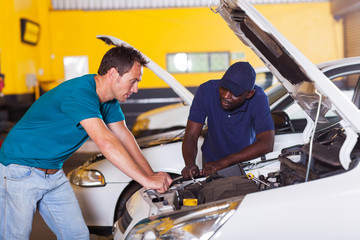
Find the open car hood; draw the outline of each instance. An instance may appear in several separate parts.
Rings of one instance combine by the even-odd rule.
[[[360,132],[360,113],[356,107],[322,72],[301,53],[284,37],[250,4],[245,0],[221,0],[218,8],[214,10],[220,14],[237,36],[243,43],[251,48],[277,78],[312,120],[314,121],[319,102],[319,96],[316,92],[316,89],[321,95],[320,121],[325,121],[324,116],[329,109],[333,109],[358,132]],[[357,117],[353,116],[355,111]],[[350,107],[344,108],[345,105]]]
[[[314,127],[315,120],[318,119],[318,122],[326,121],[325,116],[326,112],[330,109],[342,118],[341,125],[346,131],[348,143],[343,145],[348,147],[342,149],[341,158],[343,167],[347,168],[350,161],[349,155],[355,144],[360,130],[360,113],[356,106],[311,62],[284,37],[280,34],[270,22],[265,18],[246,0],[220,0],[220,5],[216,7],[209,5],[212,11],[220,14],[237,37],[246,45],[251,48],[277,78],[305,112],[307,116],[308,125],[304,132],[308,139]],[[319,110],[318,117],[316,117]]]
[[[193,94],[176,80],[172,75],[162,68],[148,57],[144,54],[142,52],[142,54],[146,59],[149,63],[145,66],[149,69],[154,73],[161,79],[168,84],[171,89],[183,100],[186,104],[191,105],[193,98]],[[132,47],[135,49],[137,49],[124,41],[115,37],[106,35],[97,35],[97,38],[104,41],[106,44],[111,45],[118,46],[123,45]]]

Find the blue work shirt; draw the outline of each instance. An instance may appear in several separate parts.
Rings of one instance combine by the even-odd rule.
[[[211,80],[200,85],[195,96],[190,109],[189,120],[199,123],[204,124],[207,117],[208,131],[201,149],[206,162],[216,161],[231,154],[236,153],[253,143],[256,139],[256,135],[262,132],[274,129],[274,124],[272,119],[267,96],[261,87],[255,85],[255,93],[251,99],[246,99],[243,105],[239,108],[232,111],[225,111],[222,107],[220,102],[219,87],[219,80]]]
[[[0,163],[6,166],[13,163],[15,164],[48,169],[60,169],[64,161],[84,143],[89,137],[85,129],[81,126],[80,121],[90,118],[100,118],[106,123],[110,123],[124,120],[124,115],[121,110],[119,102],[115,99],[101,104],[96,91],[96,85],[93,73],[81,77],[66,81],[41,96],[29,109],[21,119],[12,129],[7,136],[0,149]]]

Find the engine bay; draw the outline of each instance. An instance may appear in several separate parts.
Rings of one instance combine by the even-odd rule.
[[[308,144],[292,146],[283,150],[277,159],[262,160],[259,162],[247,162],[242,165],[247,175],[231,177],[225,177],[218,175],[213,175],[206,177],[200,177],[190,180],[185,180],[180,177],[173,179],[172,187],[165,193],[159,193],[154,190],[142,188],[128,201],[125,215],[120,219],[119,223],[124,232],[132,221],[134,211],[140,212],[131,208],[131,206],[137,206],[141,205],[146,206],[147,211],[142,212],[140,218],[147,218],[180,210],[188,210],[200,205],[210,203],[229,198],[236,197],[245,196],[246,194],[258,192],[319,179],[343,173],[352,169],[356,166],[360,158],[360,143],[356,145],[351,154],[352,161],[349,170],[345,170],[341,165],[339,158],[339,152],[346,138],[343,128],[332,128],[322,132],[317,133],[312,146]],[[138,203],[130,202],[137,198]]]

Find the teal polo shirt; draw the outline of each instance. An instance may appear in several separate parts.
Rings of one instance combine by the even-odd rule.
[[[81,77],[66,81],[41,96],[28,110],[21,119],[12,129],[7,136],[0,149],[0,161],[3,165],[16,164],[49,169],[58,169],[62,168],[63,162],[83,144],[89,137],[87,133],[81,125],[80,121],[90,118],[101,118],[106,124],[124,120],[124,115],[121,110],[119,102],[115,99],[101,104],[96,92],[95,74],[89,74]]]
[[[200,85],[193,100],[188,119],[198,123],[204,124],[207,118],[208,130],[202,148],[203,157],[206,162],[216,161],[231,154],[238,152],[250,145],[256,140],[256,135],[267,130],[274,130],[274,124],[272,119],[267,96],[261,87],[255,85],[255,94],[251,99],[247,99],[241,107],[232,111],[226,111],[221,107],[219,92],[219,80],[211,80]]]

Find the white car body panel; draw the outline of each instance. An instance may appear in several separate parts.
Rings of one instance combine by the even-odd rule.
[[[149,119],[148,130],[165,128],[169,128],[175,126],[181,126],[185,127],[187,122],[187,117],[189,114],[190,109],[190,105],[185,105],[181,103],[173,104],[151,110],[147,112],[141,114],[137,117],[137,121],[144,119]]]
[[[138,219],[142,219],[143,217],[143,213],[149,213],[151,212],[151,208],[144,200],[141,196],[140,191],[137,191],[130,200],[130,201],[127,202],[127,207],[129,210],[129,211],[133,213],[135,218]],[[136,223],[134,222],[132,222],[128,229],[126,231],[124,235],[126,236],[128,233]],[[118,234],[116,237],[114,234],[114,239],[121,239],[123,235],[122,234]],[[132,207],[141,208],[139,209],[132,209]]]
[[[349,239],[358,239],[360,235],[360,229],[353,226],[360,214],[360,208],[358,202],[360,198],[360,189],[358,185],[354,180],[360,176],[360,168],[357,168],[352,171],[343,174],[314,181],[246,195],[244,199],[235,213],[218,231],[211,239],[239,239],[237,234],[241,234],[241,238],[261,239],[265,238],[282,240],[295,239],[324,239],[328,240]],[[237,226],[235,230],[233,226]]]
[[[82,214],[88,226],[112,226],[113,224],[114,213],[116,204],[121,193],[129,183],[128,181],[122,183],[108,184],[104,187],[98,187],[94,188],[90,187],[86,188],[73,185],[72,186],[82,210]],[[116,196],[118,197],[111,197]]]

